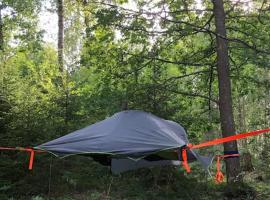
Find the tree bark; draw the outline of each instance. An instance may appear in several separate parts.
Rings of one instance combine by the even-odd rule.
[[[87,8],[88,4],[88,0],[83,0],[84,14],[84,18],[85,28],[86,26],[85,30],[86,38],[89,39],[91,34],[90,33],[89,18],[89,12]]]
[[[219,105],[222,135],[224,137],[230,136],[235,134],[235,130],[233,113],[232,104],[231,90],[230,73],[229,64],[228,47],[226,37],[225,14],[223,0],[212,0],[213,4],[213,10],[215,18],[216,34],[217,34],[216,38],[217,48],[217,69],[218,73],[219,93]],[[240,162],[238,157],[231,158],[226,158],[226,167],[227,181],[228,183],[237,182],[241,180],[240,173]],[[224,143],[224,151],[227,152],[234,151],[238,151],[237,142],[233,140],[233,142]]]
[[[57,0],[57,5],[58,23],[58,57],[59,69],[62,73],[64,70],[63,62],[63,58],[64,36],[64,21],[63,4],[63,0]]]
[[[0,51],[3,51],[4,49],[4,39],[3,36],[4,38],[3,33],[3,28],[2,13],[3,5],[0,5]]]

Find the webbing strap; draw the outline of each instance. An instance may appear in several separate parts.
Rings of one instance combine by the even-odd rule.
[[[257,130],[249,132],[237,134],[235,135],[222,138],[215,139],[210,141],[195,145],[189,144],[186,146],[190,149],[196,149],[209,146],[212,146],[228,142],[236,140],[241,139],[252,136],[255,136],[263,133],[270,132],[270,128],[266,128],[268,129]],[[238,154],[234,153],[236,154],[227,154],[220,156],[222,155],[217,156],[217,171],[215,179],[216,183],[220,183],[223,181],[224,177],[220,169],[220,163],[221,159],[231,157],[235,157],[240,155]],[[186,148],[183,148],[184,151],[182,151],[183,161],[183,165],[187,172],[190,172],[190,168],[188,164],[187,160],[188,159],[184,160],[184,153],[186,153]]]
[[[35,153],[36,152],[32,149],[30,152],[30,156],[29,165],[28,169],[31,170],[32,170],[33,166],[34,157]]]
[[[223,182],[224,178],[224,176],[222,172],[221,171],[221,165],[220,160],[221,162],[221,157],[219,156],[217,156],[216,169],[217,171],[215,177],[215,183],[216,183],[218,184]]]
[[[188,163],[187,150],[188,149],[184,147],[183,149],[182,147],[182,160],[183,160],[182,164],[185,169],[187,173],[190,173],[191,171],[190,167]]]
[[[191,149],[196,149],[204,147],[216,145],[232,141],[245,138],[247,137],[254,136],[258,135],[263,133],[270,132],[270,128],[266,128],[268,129],[257,130],[249,132],[237,134],[235,135],[222,138],[215,139],[210,141],[195,145],[190,144],[186,145]]]
[[[0,150],[6,150],[21,151],[25,151],[30,153],[29,164],[28,169],[31,170],[33,169],[33,164],[34,160],[35,152],[39,153],[43,153],[47,151],[37,150],[35,150],[31,148],[26,148],[18,147],[12,148],[14,147],[0,147]]]
[[[217,172],[216,170],[215,181],[215,183],[218,184],[222,183],[224,179],[224,176],[221,170],[221,161],[223,158],[234,157],[238,157],[241,155],[237,154],[229,154],[225,155],[217,155],[216,158],[217,156],[216,168]]]
[[[25,151],[29,152],[34,151],[38,153],[44,153],[47,151],[32,149],[34,148],[30,148],[16,147],[0,147],[0,150],[8,150],[21,151]]]

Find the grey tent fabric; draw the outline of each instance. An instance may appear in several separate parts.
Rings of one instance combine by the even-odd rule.
[[[50,152],[57,156],[62,157],[79,154],[100,155],[105,155],[111,158],[128,158],[137,161],[150,155],[161,151],[179,149],[189,143],[184,128],[177,123],[169,120],[162,119],[150,113],[136,110],[128,110],[117,113],[110,117],[104,120],[56,139],[40,145],[34,148]],[[208,167],[210,163],[207,159],[203,158],[193,151],[189,150],[189,154],[196,158],[201,163],[203,167]]]
[[[158,151],[168,149],[178,148],[187,144],[188,142],[184,128],[172,121],[162,119],[152,114],[140,111],[130,110],[128,111],[123,111],[115,114],[111,117],[59,138],[35,147],[37,148],[52,152],[60,157],[73,154],[92,153],[97,153],[117,155],[127,155],[132,158],[143,157],[148,154]]]
[[[167,166],[172,165],[179,166],[181,163],[181,161],[173,160],[164,160],[154,161],[150,161],[143,159],[136,161],[129,159],[117,159],[113,158],[111,162],[111,171],[115,174],[121,173],[127,171],[134,170],[147,167],[147,168],[155,166]]]

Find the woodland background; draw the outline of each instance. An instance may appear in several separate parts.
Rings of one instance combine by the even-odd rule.
[[[221,137],[219,106],[215,25],[213,11],[213,3],[209,0],[200,1],[186,0],[125,1],[51,0],[0,0],[0,146],[35,146],[110,116],[126,107],[151,112],[163,118],[177,121],[187,130],[190,141],[195,143]],[[134,172],[128,172],[118,176],[112,176],[108,169],[86,158],[74,157],[60,160],[48,155],[37,155],[33,171],[27,171],[28,155],[24,153],[12,152],[0,152],[0,199],[30,199],[34,200],[55,199],[59,200],[84,199],[270,199],[269,171],[270,157],[269,135],[265,135],[240,141],[238,145],[242,155],[241,163],[244,182],[233,192],[227,190],[225,184],[215,185],[211,177],[193,164],[192,174],[185,175],[183,169],[171,167],[165,168],[142,169]],[[224,0],[225,15],[232,90],[231,94],[236,132],[242,132],[270,127],[270,2],[266,0]],[[39,27],[39,17],[43,8],[58,15],[58,36],[57,47],[44,40],[45,31]],[[203,149],[203,153],[222,153],[222,146]],[[49,2],[51,8],[46,8]]]

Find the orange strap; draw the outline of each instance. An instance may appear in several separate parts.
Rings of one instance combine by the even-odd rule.
[[[268,129],[257,130],[249,132],[237,134],[235,135],[222,138],[215,139],[210,141],[195,145],[189,144],[186,146],[190,149],[196,149],[204,147],[216,145],[232,141],[245,138],[247,137],[254,136],[258,135],[263,133],[270,132],[270,128],[266,128]],[[183,166],[186,170],[189,173],[191,170],[187,160],[187,152],[186,154],[187,149],[183,147],[182,152]],[[221,157],[219,156],[217,160],[217,168],[216,181],[218,182],[222,182],[224,177],[220,169],[220,163]],[[230,154],[226,155],[223,155],[222,158],[234,156],[240,155],[238,154]]]
[[[204,143],[198,144],[196,145],[188,144],[188,147],[191,149],[196,149],[204,147],[216,145],[232,141],[248,137],[253,136],[255,136],[263,133],[270,132],[270,128],[266,128],[268,129],[257,130],[249,132],[237,134],[235,135],[222,138],[215,139]]]
[[[32,170],[33,166],[34,156],[35,152],[32,148],[30,151],[30,156],[29,165],[28,169],[31,170]]]
[[[228,154],[226,155],[217,155],[216,158],[217,156],[216,169],[217,169],[215,177],[215,183],[218,184],[222,183],[224,179],[224,176],[221,170],[221,161],[223,158],[232,157],[237,157],[240,155],[238,154]]]
[[[215,177],[215,183],[216,183],[218,184],[223,182],[224,178],[224,176],[222,172],[221,171],[221,164],[220,162],[222,158],[220,157],[222,156],[217,156],[216,168],[217,170]]]
[[[191,172],[190,166],[188,164],[187,152],[187,148],[182,148],[182,157],[183,161],[182,164],[188,174],[189,173]]]
[[[18,147],[0,147],[0,150],[8,150],[21,151],[25,151],[29,152],[34,151],[38,153],[44,153],[47,151],[40,150],[36,150],[32,148],[28,148]]]
[[[29,164],[28,169],[31,170],[33,169],[33,165],[35,152],[39,153],[43,153],[46,151],[38,150],[34,150],[33,148],[29,148],[15,147],[16,148],[8,147],[0,147],[0,150],[12,150],[17,151],[15,150],[20,151],[25,151],[30,153]]]

